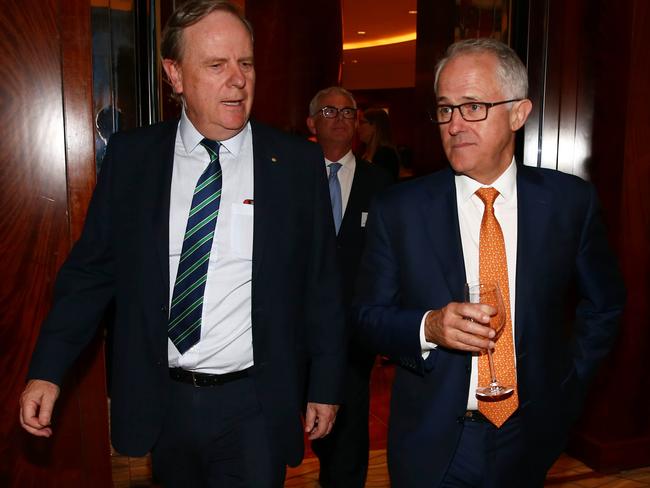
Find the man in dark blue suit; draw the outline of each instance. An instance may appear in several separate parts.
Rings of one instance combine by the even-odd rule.
[[[531,109],[525,67],[510,48],[492,39],[464,40],[451,46],[437,67],[435,87],[437,104],[431,115],[438,127],[451,168],[396,187],[383,194],[371,209],[366,247],[359,281],[359,330],[376,351],[390,356],[398,363],[392,395],[388,445],[388,463],[392,484],[395,488],[427,487],[541,487],[548,469],[563,450],[569,429],[579,413],[590,379],[615,338],[624,292],[617,265],[608,245],[594,187],[578,178],[555,171],[516,165],[514,158],[515,132],[523,126]],[[464,303],[464,283],[478,280],[491,257],[483,251],[484,227],[494,229],[491,242],[499,242],[507,316],[506,330],[498,341],[488,323],[497,310],[489,305]],[[489,347],[508,363],[515,392],[489,401],[476,398],[483,351]],[[577,303],[568,321],[566,313],[575,295]]]
[[[375,195],[391,183],[391,177],[385,170],[356,157],[351,151],[357,125],[357,114],[356,103],[352,94],[343,88],[334,86],[319,91],[310,102],[307,126],[323,150],[329,179],[331,204],[337,235],[337,254],[341,275],[344,303],[347,310],[351,306],[356,279],[365,242],[365,227],[370,204]],[[364,488],[367,473],[369,449],[369,383],[374,357],[355,336],[351,336],[349,342],[344,404],[339,411],[336,424],[331,434],[325,438],[313,441],[312,446],[320,461],[319,483],[324,487]],[[354,319],[350,314],[348,318],[350,331],[354,330]]]
[[[345,363],[345,327],[336,262],[335,236],[321,151],[317,146],[249,121],[255,81],[251,27],[232,4],[219,0],[185,1],[169,20],[162,39],[163,66],[174,90],[184,103],[181,119],[115,135],[110,141],[82,235],[59,274],[54,305],[43,327],[30,365],[29,382],[21,398],[21,423],[32,435],[50,437],[52,411],[66,370],[92,337],[107,303],[115,301],[114,348],[111,400],[112,443],[119,452],[138,457],[151,450],[154,475],[167,487],[280,487],[288,464],[297,465],[303,456],[302,412],[306,409],[304,430],[315,440],[331,431],[342,392]]]

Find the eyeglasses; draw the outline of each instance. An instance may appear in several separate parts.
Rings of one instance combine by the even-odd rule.
[[[499,105],[519,101],[523,99],[511,99],[509,100],[494,102],[469,102],[457,105],[449,105],[445,104],[439,105],[429,111],[429,117],[433,123],[441,124],[445,124],[450,122],[452,118],[454,109],[458,109],[461,116],[465,121],[472,122],[484,121],[487,117],[489,108]]]
[[[352,119],[356,117],[357,109],[352,107],[344,107],[340,109],[330,106],[325,106],[317,111],[317,113],[320,112],[324,118],[336,118],[339,113],[346,119]]]

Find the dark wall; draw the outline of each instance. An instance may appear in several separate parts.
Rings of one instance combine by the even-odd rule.
[[[247,0],[246,5],[246,15],[255,28],[255,57],[257,82],[253,114],[255,118],[289,132],[302,134],[306,133],[305,121],[308,114],[308,104],[315,93],[325,87],[338,84],[342,54],[342,31],[340,2],[328,0],[271,0],[257,1]]]

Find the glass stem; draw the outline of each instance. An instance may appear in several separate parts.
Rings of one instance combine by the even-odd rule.
[[[488,348],[487,352],[490,372],[491,378],[491,386],[495,385],[497,384],[497,380],[494,367],[493,361],[492,352],[490,348]]]

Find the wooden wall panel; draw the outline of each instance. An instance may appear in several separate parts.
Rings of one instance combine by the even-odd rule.
[[[577,0],[570,2],[532,0],[530,10],[529,37],[527,63],[529,69],[530,89],[529,95],[533,103],[533,110],[525,129],[525,164],[556,169],[588,178],[587,164],[591,155],[591,144],[593,105],[593,92],[592,51],[589,43],[594,37],[588,33],[592,25],[584,21],[591,13],[596,13],[598,9],[590,9],[594,4],[584,0]],[[576,28],[582,35],[576,37]]]
[[[592,167],[593,178],[599,189],[614,242],[618,246],[622,269],[628,291],[628,296],[621,334],[616,349],[607,362],[588,400],[589,406],[574,437],[571,451],[602,471],[617,470],[650,465],[650,420],[647,415],[650,395],[650,320],[646,312],[650,287],[650,153],[647,142],[650,138],[650,120],[647,116],[647,91],[650,84],[650,5],[644,0],[609,1],[601,0],[594,50],[598,53],[596,74],[597,91],[594,130],[594,159]]]
[[[650,84],[650,5],[644,0],[606,0],[565,2],[561,0],[530,0],[528,65],[531,78],[531,96],[536,106],[526,128],[526,162],[554,168],[590,179],[596,185],[612,243],[618,253],[628,292],[628,297],[619,340],[611,355],[606,359],[587,400],[584,413],[570,443],[570,453],[596,469],[607,471],[650,465],[650,421],[646,413],[650,398],[650,322],[645,311],[650,290],[650,200],[650,152],[646,143],[650,136],[650,120],[647,116],[647,89]]]
[[[30,357],[40,326],[49,306],[54,276],[79,233],[94,180],[94,161],[91,92],[91,66],[89,2],[81,0],[15,0],[4,2],[0,14],[0,22],[3,62],[0,66],[0,123],[3,129],[0,147],[0,261],[3,279],[0,283],[0,382],[0,486],[111,486],[104,375],[101,347],[99,341],[72,373],[57,407],[55,419],[55,435],[50,439],[38,439],[25,434],[18,426],[18,396],[22,390]]]
[[[305,134],[309,102],[319,89],[338,84],[342,57],[342,31],[340,2],[328,0],[275,0],[255,1],[247,0],[246,5],[246,16],[253,24],[255,31],[255,51],[257,80],[253,116],[257,119],[289,132]]]
[[[417,111],[406,129],[413,133],[413,170],[416,175],[427,174],[442,168],[448,164],[442,145],[438,126],[431,123],[425,111],[435,102],[434,84],[435,66],[437,62],[444,54],[448,46],[454,42],[454,31],[458,7],[455,0],[440,0],[433,2],[426,0],[418,0],[417,9],[416,71],[415,104],[413,108]]]

